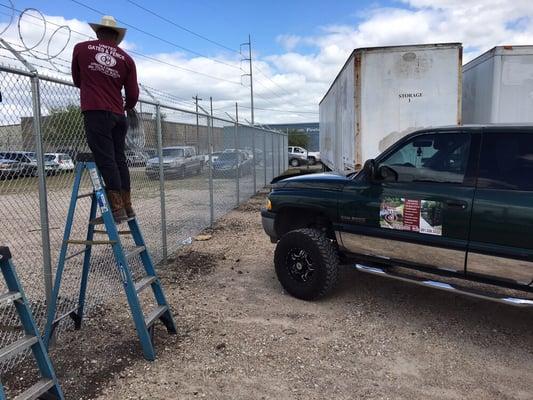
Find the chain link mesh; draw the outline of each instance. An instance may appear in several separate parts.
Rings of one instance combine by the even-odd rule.
[[[184,110],[173,104],[171,96],[159,99],[164,105],[156,105],[157,101],[145,100],[138,103],[136,109],[140,118],[139,136],[132,141],[126,153],[132,181],[132,200],[146,242],[155,263],[162,261],[165,255],[173,252],[180,246],[191,242],[195,235],[211,224],[211,214],[216,219],[246,200],[287,166],[287,136],[281,133],[244,125]],[[85,138],[82,114],[79,107],[79,90],[69,84],[45,76],[39,79],[40,97],[32,96],[31,76],[27,73],[0,66],[0,90],[2,97],[0,104],[0,218],[3,222],[1,244],[10,247],[16,269],[41,332],[46,322],[46,292],[44,282],[43,249],[40,200],[47,199],[48,231],[43,233],[49,235],[52,271],[54,276],[61,246],[74,178],[74,167],[77,153],[89,151]],[[112,301],[125,303],[125,297],[111,249],[105,246],[93,246],[84,315],[95,313],[99,306]],[[65,267],[57,303],[56,319],[66,315],[77,307],[83,266],[83,253],[68,260]],[[0,307],[0,349],[24,335],[13,306]],[[78,201],[71,235],[72,239],[85,239],[90,208],[91,196]],[[40,193],[36,153],[35,121],[40,122],[40,134],[42,138],[46,191]],[[139,258],[134,258],[130,266],[135,280],[145,275]],[[6,372],[28,354],[23,354],[0,365],[0,371]],[[59,333],[73,327],[73,322],[65,317],[55,331]],[[92,192],[90,180],[86,175],[81,182],[80,193]],[[126,249],[134,247],[132,239],[124,236],[123,243]],[[68,255],[73,255],[84,248],[71,244]],[[38,120],[33,112],[35,101],[42,117]],[[146,313],[152,299],[142,298]],[[6,291],[3,280],[0,284],[0,292]]]

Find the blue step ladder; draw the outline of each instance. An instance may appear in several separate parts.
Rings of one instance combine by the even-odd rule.
[[[0,295],[0,307],[6,307],[14,305],[21,321],[24,331],[24,336],[6,347],[0,349],[0,361],[1,363],[20,354],[26,350],[31,349],[41,376],[37,383],[32,386],[16,397],[17,400],[25,400],[41,398],[64,400],[63,393],[59,385],[45,346],[39,332],[17,275],[13,264],[11,260],[12,256],[8,247],[0,246],[0,267],[9,292]],[[5,400],[6,396],[2,383],[0,386],[0,400]]]
[[[165,297],[164,292],[135,217],[127,220],[129,231],[118,231],[106,196],[101,177],[94,162],[92,154],[83,153],[78,155],[74,183],[55,280],[45,331],[44,340],[45,346],[48,348],[55,329],[62,319],[69,317],[74,321],[74,329],[80,329],[83,317],[87,287],[90,269],[91,251],[93,245],[106,245],[111,246],[130,308],[138,336],[140,340],[144,357],[150,361],[156,358],[153,340],[154,324],[159,320],[163,323],[169,334],[177,334],[174,319]],[[56,316],[57,302],[66,260],[84,254],[78,305],[63,315]],[[88,197],[92,199],[86,237],[82,240],[70,238],[76,206],[79,199]],[[158,305],[145,316],[138,297],[139,293],[150,288]],[[133,279],[129,261],[139,255],[145,271],[145,276],[136,283]],[[92,191],[88,193],[78,194],[84,171],[88,171],[92,185]],[[120,235],[131,235],[135,244],[135,248],[126,254],[120,239]],[[96,230],[93,221],[96,216],[98,208],[104,221],[105,230]],[[83,246],[82,250],[76,251],[67,256],[69,245]],[[108,240],[94,240],[95,233],[108,235]]]

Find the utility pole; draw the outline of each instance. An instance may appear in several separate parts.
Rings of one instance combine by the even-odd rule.
[[[196,140],[197,152],[199,155],[200,151],[199,134],[199,126],[198,101],[200,101],[203,99],[198,97],[198,94],[195,94],[197,95],[191,98],[194,100],[195,100],[196,110]]]
[[[242,43],[241,46],[241,56],[242,54],[242,46],[248,46],[248,57],[244,57],[241,61],[248,61],[249,63],[249,73],[241,75],[244,76],[249,76],[250,78],[250,94],[251,102],[250,100],[251,108],[251,120],[252,126],[253,126],[255,122],[254,117],[254,104],[253,83],[253,79],[252,56],[252,52],[251,37],[249,34],[249,38],[248,42]]]

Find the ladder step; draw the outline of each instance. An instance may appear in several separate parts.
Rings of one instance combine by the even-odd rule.
[[[89,246],[96,245],[113,245],[117,243],[116,241],[102,240],[90,240],[92,241],[84,240],[75,240],[70,239],[72,240],[67,240],[67,243],[70,244],[89,245]]]
[[[84,193],[80,195],[77,196],[77,199],[79,199],[92,196],[94,193],[95,192],[91,192],[89,193]]]
[[[16,400],[35,400],[52,388],[54,385],[54,381],[52,380],[41,379],[35,384],[25,391],[13,399]]]
[[[146,250],[146,247],[144,246],[137,246],[131,251],[125,254],[126,258],[129,259],[137,255]]]
[[[38,342],[38,337],[31,335],[25,335],[24,337],[11,344],[4,348],[0,349],[0,363],[20,353],[29,348]]]
[[[125,231],[118,231],[117,233],[120,235],[130,235],[131,233],[131,231],[127,230]],[[105,230],[94,230],[94,233],[97,234],[106,234],[109,233]]]
[[[8,304],[14,301],[18,300],[22,297],[20,292],[6,292],[8,293],[1,294],[0,297],[0,306],[3,306]]]
[[[152,311],[146,316],[145,321],[147,328],[150,328],[168,309],[168,306],[164,305],[159,305]]]
[[[77,256],[86,252],[86,249],[82,249],[84,250],[81,250],[70,255],[65,258],[65,261],[73,258]]]
[[[54,319],[53,323],[54,325],[58,323],[63,319],[78,311],[78,306],[76,306],[64,314]]]
[[[157,277],[155,276],[146,276],[139,281],[135,283],[135,289],[138,294],[140,292],[157,280]]]

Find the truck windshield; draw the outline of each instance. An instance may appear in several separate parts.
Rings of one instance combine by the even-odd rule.
[[[177,149],[165,148],[167,149],[163,149],[162,153],[163,157],[183,157],[184,155],[183,149]]]

